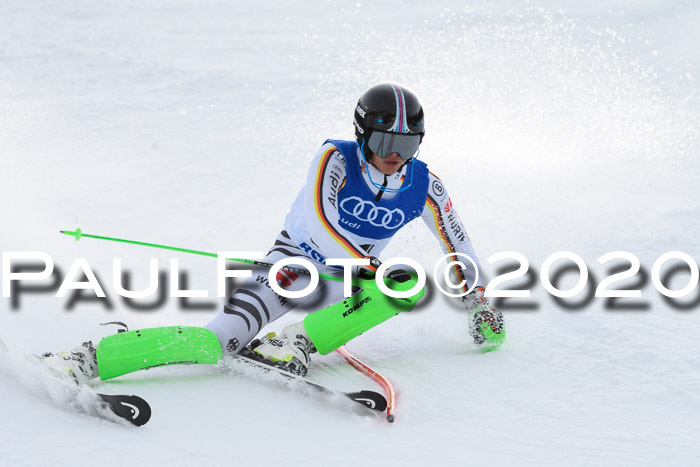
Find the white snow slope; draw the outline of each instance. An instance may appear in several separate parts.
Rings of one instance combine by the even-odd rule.
[[[15,362],[0,364],[0,461],[4,465],[69,466],[184,465],[700,465],[699,288],[669,304],[652,285],[652,265],[665,251],[680,251],[700,260],[698,182],[700,156],[698,92],[700,7],[691,2],[618,0],[585,2],[427,2],[118,1],[3,0],[0,4],[0,239],[3,252],[38,251],[50,254],[58,268],[43,290],[0,300],[0,337],[12,350]],[[399,391],[396,424],[354,414],[331,402],[315,403],[311,397],[212,366],[164,368],[102,384],[104,392],[138,394],[150,401],[155,413],[149,425],[136,429],[63,410],[31,385],[32,374],[15,361],[22,355],[65,349],[115,332],[97,323],[123,320],[133,328],[206,323],[225,300],[216,296],[216,263],[213,259],[87,239],[76,242],[57,231],[67,229],[210,251],[268,249],[304,179],[310,157],[325,138],[352,138],[353,105],[364,89],[380,81],[397,81],[413,89],[425,103],[427,134],[420,156],[444,180],[490,279],[505,262],[490,264],[485,259],[501,251],[518,251],[528,258],[533,275],[529,310],[503,303],[509,338],[499,351],[481,354],[466,335],[466,319],[457,302],[433,290],[420,310],[397,317],[355,339],[347,348],[390,378]],[[135,287],[146,287],[150,257],[166,272],[170,258],[177,258],[190,288],[210,291],[202,310],[184,309],[175,298],[150,311],[136,310],[117,296],[112,285],[112,258],[121,258]],[[538,278],[546,257],[562,249],[578,254],[590,268],[589,287],[575,297],[556,301]],[[615,286],[642,290],[642,298],[617,300],[613,309],[605,298],[591,298],[591,290],[623,260],[601,265],[597,258],[618,249],[635,254],[643,272]],[[100,279],[110,303],[55,297],[56,289],[75,258],[85,258]],[[411,256],[431,272],[440,248],[424,226],[416,223],[403,230],[382,257]],[[380,388],[334,355],[315,358],[310,377],[340,389]],[[679,290],[690,280],[689,269],[672,260],[662,268],[668,288]],[[572,288],[578,276],[571,272],[556,283],[562,289]],[[271,326],[277,329],[304,316],[296,311]]]

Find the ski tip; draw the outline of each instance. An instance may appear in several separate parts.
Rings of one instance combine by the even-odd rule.
[[[384,396],[374,391],[362,390],[362,391],[351,393],[345,393],[345,395],[370,409],[380,412],[387,410],[388,404]]]
[[[395,420],[395,418],[393,414],[389,414],[388,416],[387,414],[387,420],[389,423],[393,423]]]
[[[142,426],[150,420],[152,413],[150,405],[143,399],[137,396],[131,395],[114,395],[98,394],[98,396],[108,404],[113,413],[136,426]]]

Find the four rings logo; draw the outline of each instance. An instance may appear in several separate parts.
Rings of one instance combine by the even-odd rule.
[[[342,201],[340,207],[344,212],[356,218],[361,221],[369,222],[373,226],[386,228],[392,230],[398,228],[404,223],[405,217],[403,211],[397,208],[392,210],[383,207],[377,206],[370,201],[363,200],[355,195]]]

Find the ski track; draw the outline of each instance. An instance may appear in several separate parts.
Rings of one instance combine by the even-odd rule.
[[[538,276],[544,259],[555,251],[571,250],[586,260],[594,284],[610,273],[596,258],[621,249],[637,254],[647,275],[662,252],[680,250],[699,260],[698,144],[699,7],[665,0],[561,4],[553,0],[469,4],[452,0],[406,5],[399,11],[388,1],[338,5],[323,0],[291,4],[228,2],[56,2],[11,0],[0,4],[0,189],[3,251],[45,251],[64,275],[74,258],[86,258],[108,293],[110,305],[81,301],[72,309],[52,292],[20,294],[18,310],[9,298],[0,299],[0,337],[11,350],[0,364],[0,454],[4,465],[41,466],[202,465],[206,464],[367,465],[700,465],[697,419],[700,407],[697,304],[685,310],[673,308],[648,281],[620,283],[643,291],[639,310],[609,310],[599,298],[577,309],[566,309],[545,292]],[[508,339],[497,352],[481,353],[468,341],[465,316],[454,302],[433,291],[415,312],[397,317],[355,339],[347,348],[393,381],[398,393],[395,424],[347,409],[351,401],[315,400],[312,392],[226,365],[160,368],[99,384],[101,392],[138,394],[152,404],[153,418],[141,429],[58,408],[71,398],[23,357],[63,349],[116,332],[97,323],[123,320],[133,329],[166,325],[202,325],[223,302],[215,297],[216,272],[213,260],[85,239],[77,243],[56,231],[68,229],[207,250],[267,250],[304,179],[311,154],[328,137],[352,138],[351,108],[363,89],[384,79],[409,85],[423,100],[428,128],[421,156],[446,184],[489,278],[498,270],[485,259],[502,250],[525,253],[537,278],[531,292],[535,310],[506,310]],[[112,259],[119,257],[137,285],[146,282],[148,258],[158,258],[161,270],[176,256],[193,289],[208,289],[207,311],[185,310],[172,298],[156,311],[136,311],[111,292]],[[341,391],[382,390],[334,354],[314,357],[309,378]],[[382,258],[411,255],[432,272],[439,248],[421,224],[410,224],[385,251]],[[295,311],[274,324],[275,331],[305,316]],[[572,277],[564,276],[560,287],[573,286]],[[698,288],[681,303],[696,301]],[[672,282],[680,289],[688,274]]]

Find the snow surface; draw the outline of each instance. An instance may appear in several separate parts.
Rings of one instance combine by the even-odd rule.
[[[151,402],[155,416],[139,430],[63,410],[16,381],[16,364],[0,366],[0,455],[3,465],[323,465],[700,465],[698,418],[700,411],[698,289],[674,306],[659,295],[649,278],[654,261],[664,252],[678,250],[700,260],[698,182],[700,152],[698,91],[700,7],[691,2],[617,0],[582,2],[395,2],[90,1],[5,0],[0,5],[0,207],[2,250],[48,252],[64,276],[75,258],[86,258],[107,291],[111,307],[81,300],[73,309],[53,291],[20,295],[19,309],[7,297],[0,300],[0,336],[16,356],[65,349],[115,332],[97,323],[125,320],[132,328],[208,322],[224,300],[216,298],[215,260],[87,239],[77,242],[57,232],[66,229],[205,250],[266,250],[276,235],[317,147],[328,137],[352,138],[352,106],[363,90],[382,80],[401,82],[422,96],[428,128],[421,156],[445,182],[490,278],[503,264],[488,265],[488,256],[508,249],[526,254],[536,275],[549,254],[565,249],[577,253],[589,264],[592,287],[611,271],[597,263],[598,256],[621,249],[638,256],[645,274],[618,285],[643,290],[642,298],[617,301],[633,307],[612,309],[605,299],[589,299],[589,290],[561,303],[547,293],[535,275],[529,308],[503,304],[509,337],[499,351],[483,354],[466,337],[466,318],[454,301],[433,292],[420,309],[366,332],[347,348],[391,379],[399,391],[396,423],[358,415],[333,402],[314,404],[311,398],[222,367],[170,367],[104,383],[104,392],[138,394]],[[163,269],[176,257],[192,288],[210,290],[205,310],[184,309],[174,298],[152,311],[135,311],[115,295],[112,284],[112,259],[121,257],[135,284],[145,284],[149,258],[158,258]],[[403,229],[382,258],[410,255],[431,271],[440,251],[426,227],[416,224]],[[315,358],[310,377],[341,390],[380,389],[335,355]],[[686,266],[666,284],[678,290],[689,280]],[[272,326],[279,328],[304,316],[295,311]],[[572,287],[577,277],[565,274],[559,287]],[[31,371],[19,370],[20,380],[31,380]]]

